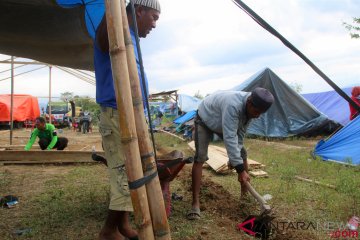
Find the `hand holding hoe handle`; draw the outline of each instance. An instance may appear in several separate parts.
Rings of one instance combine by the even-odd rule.
[[[259,203],[261,206],[261,213],[267,214],[271,212],[271,208],[268,204],[263,198],[252,186],[249,181],[244,181],[244,183],[247,189],[251,194]]]

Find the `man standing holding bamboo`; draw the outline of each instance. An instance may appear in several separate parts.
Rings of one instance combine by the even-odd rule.
[[[99,235],[99,239],[104,240],[113,240],[123,239],[123,235],[129,239],[137,239],[137,233],[130,225],[128,213],[133,211],[128,185],[127,176],[124,167],[124,159],[121,147],[119,128],[119,114],[117,108],[109,51],[109,46],[106,19],[104,16],[96,32],[96,40],[94,46],[94,57],[96,81],[96,99],[101,108],[100,123],[99,127],[103,142],[103,146],[107,160],[110,179],[110,201],[108,215],[104,225]],[[134,4],[137,27],[139,37],[144,38],[149,34],[152,29],[156,27],[156,22],[159,18],[161,9],[158,0],[131,0]],[[138,66],[139,79],[143,79],[140,73],[139,58],[136,46],[135,30],[130,3],[126,9],[132,41],[134,46],[135,55]],[[143,82],[140,80],[140,84],[143,96],[143,100],[147,99],[148,92],[144,93],[144,89]],[[147,88],[147,80],[145,75],[146,90]]]

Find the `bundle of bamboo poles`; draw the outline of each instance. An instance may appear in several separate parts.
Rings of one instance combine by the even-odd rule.
[[[149,175],[156,173],[157,169],[153,151],[148,133],[148,128],[145,119],[143,108],[141,90],[133,46],[130,35],[126,12],[125,0],[105,0],[107,25],[109,40],[109,48],[118,110],[122,112],[119,118],[120,135],[122,146],[124,150],[126,171],[130,183]],[[149,240],[154,239],[164,240],[171,238],[163,197],[158,176],[157,175],[144,186],[139,187],[135,189],[131,189],[130,193],[134,209],[135,223],[137,227],[139,239]]]

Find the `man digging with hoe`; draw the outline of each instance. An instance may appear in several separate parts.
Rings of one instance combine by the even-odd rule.
[[[200,190],[202,174],[202,167],[205,161],[208,160],[208,147],[214,133],[222,137],[228,154],[230,166],[236,169],[238,176],[238,180],[241,184],[241,191],[242,195],[246,193],[245,181],[251,181],[248,173],[247,154],[243,144],[243,141],[246,131],[251,119],[258,118],[261,114],[266,112],[271,106],[274,101],[273,95],[267,90],[263,88],[255,88],[252,92],[232,91],[219,91],[205,98],[199,106],[197,114],[195,118],[195,146],[196,150],[192,172],[192,193],[193,197],[191,210],[187,214],[187,219],[192,220],[200,219]]]

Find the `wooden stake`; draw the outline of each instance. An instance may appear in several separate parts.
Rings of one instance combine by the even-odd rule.
[[[157,171],[153,149],[149,138],[148,127],[145,120],[141,90],[137,66],[136,60],[135,59],[134,48],[130,34],[124,1],[121,1],[121,7],[123,23],[123,27],[129,72],[135,119],[136,129],[143,168],[144,174],[146,176],[150,175]],[[167,218],[163,196],[160,183],[158,176],[157,176],[148,183],[146,185],[148,201],[151,215],[155,239],[160,240],[166,240],[171,239],[170,230]]]
[[[133,105],[131,96],[129,76],[123,30],[123,22],[120,4],[122,4],[124,0],[105,0],[107,26],[109,41],[109,49],[111,60],[113,77],[118,111],[119,113],[119,124],[121,141],[125,158],[125,165],[129,183],[130,182],[143,178],[143,174],[135,125],[134,113],[131,106]],[[136,189],[130,190],[130,193],[134,209],[135,221],[138,231],[139,238],[145,240],[150,240],[154,239],[153,229],[149,209],[148,201],[145,186],[142,186]]]
[[[299,176],[295,176],[295,179],[302,181],[308,182],[311,183],[318,185],[327,187],[332,189],[336,189],[336,186],[329,184],[322,183],[318,181],[305,178]]]
[[[159,131],[158,129],[158,131],[169,135],[178,139],[182,141],[186,141],[186,139],[184,139],[175,134],[165,131],[160,129]]]

